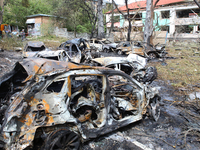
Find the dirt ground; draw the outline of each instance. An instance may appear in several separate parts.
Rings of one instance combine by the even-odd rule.
[[[168,150],[175,150],[173,149],[182,150],[182,149],[199,150],[200,148],[200,138],[199,134],[200,126],[200,119],[199,115],[200,111],[195,105],[188,104],[192,98],[192,91],[191,93],[191,97],[186,96],[183,91],[175,89],[170,83],[171,82],[166,83],[160,80],[155,80],[151,85],[159,88],[161,99],[160,103],[161,109],[161,115],[157,123],[150,118],[146,117],[142,120],[138,122],[129,125],[116,131],[109,134],[90,141],[84,144],[82,149],[87,150],[111,150],[115,149],[122,150],[130,150],[134,149],[138,150],[143,149]],[[0,77],[7,71],[12,68],[16,61],[22,60],[21,54],[20,52],[4,51],[0,51],[0,58],[1,59],[0,66]],[[144,148],[138,147],[134,144],[135,140],[141,143],[146,147]],[[195,94],[198,95],[198,93]]]

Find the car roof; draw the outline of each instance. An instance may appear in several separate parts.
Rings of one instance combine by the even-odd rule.
[[[45,46],[43,42],[39,41],[31,41],[27,42],[27,45],[31,47],[40,47]]]
[[[44,74],[49,73],[54,71],[55,72],[62,69],[64,71],[80,69],[100,69],[103,67],[97,67],[84,65],[80,65],[72,62],[68,62],[58,61],[48,59],[33,57],[31,58],[22,59],[24,60],[21,62],[19,62],[23,67],[25,69],[29,76],[32,76],[36,74]]]

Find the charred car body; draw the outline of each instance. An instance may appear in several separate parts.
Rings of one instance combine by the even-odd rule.
[[[45,46],[43,42],[37,41],[29,41],[25,46],[23,52],[22,51],[22,55],[24,58],[31,57],[38,57],[43,58],[56,60],[61,61],[68,61],[68,57],[65,51],[63,50],[61,50],[53,51],[49,49]]]
[[[119,55],[125,54],[127,55],[133,53],[131,54],[136,54],[144,56],[150,59],[160,58],[164,57],[167,53],[165,49],[165,45],[159,45],[159,43],[154,46],[150,44],[149,46],[146,46],[144,42],[138,41],[131,41],[133,42],[126,41],[128,42],[123,42],[118,45],[116,51]]]
[[[122,55],[124,54],[128,55],[132,53],[132,54],[136,54],[144,56],[144,50],[143,46],[136,44],[133,42],[128,41],[126,42],[122,42],[118,45],[116,50],[115,51],[117,54]]]
[[[92,59],[91,51],[90,46],[87,40],[86,40],[82,38],[77,38],[75,39],[69,40],[61,44],[57,49],[61,50],[61,49],[65,50],[70,57],[70,60],[77,63],[81,63],[85,61],[85,60]]]
[[[159,101],[158,90],[138,82],[123,72],[107,68],[77,65],[70,62],[61,62],[37,58],[30,59],[26,59],[17,65],[25,72],[22,79],[23,88],[16,93],[12,97],[11,103],[6,110],[1,130],[3,135],[6,149],[24,149],[28,148],[39,149],[62,149],[71,148],[78,149],[81,142],[83,142],[107,133],[142,119],[142,116],[148,112],[150,114],[157,120],[159,116],[158,101]],[[16,66],[14,73],[2,79],[1,85],[7,83],[8,81],[12,82],[12,78],[19,73]]]
[[[145,45],[144,48],[145,46],[145,50],[149,58],[150,59],[161,58],[167,56],[165,55],[169,53],[166,52],[165,45],[157,43],[155,46],[154,46],[150,44],[148,49]],[[141,46],[143,44],[144,46],[144,43],[141,42]]]
[[[140,82],[146,83],[150,83],[155,79],[157,78],[157,71],[155,67],[151,67],[146,68],[147,60],[147,59],[138,55],[134,54],[129,54],[128,57],[108,57],[98,58],[92,59],[92,63],[97,66],[104,66],[110,68],[112,68],[116,70],[120,70],[124,72],[133,78]]]
[[[114,51],[114,49],[116,49],[118,44],[117,43],[113,43],[110,41],[106,39],[101,40],[95,39],[90,39],[89,42],[91,47],[98,50],[98,51],[102,51],[107,52]]]

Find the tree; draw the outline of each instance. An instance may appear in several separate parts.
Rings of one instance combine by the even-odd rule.
[[[2,24],[3,20],[4,6],[6,5],[7,1],[8,0],[2,0],[0,3],[0,24]]]
[[[49,14],[51,9],[52,9],[50,4],[49,4],[47,0],[11,0],[7,0],[7,5],[5,5],[4,9],[4,13],[3,18],[4,18],[3,22],[8,24],[20,26],[18,27],[21,29],[26,27],[25,21],[26,23],[26,16],[32,15],[35,14]]]
[[[101,39],[105,37],[104,30],[103,17],[103,13],[102,9],[103,5],[103,0],[98,0],[98,38]]]
[[[115,2],[114,0],[114,4],[119,13],[123,15],[124,18],[128,20],[129,23],[127,35],[127,41],[130,41],[131,38],[130,38],[132,26],[131,22],[132,22],[139,11],[140,9],[137,10],[133,17],[130,16],[130,11],[129,13],[130,9],[128,7],[128,0],[125,0],[125,3],[127,11],[127,15],[126,15],[121,11],[119,9],[116,3]]]
[[[96,17],[95,11],[93,9],[91,5],[92,3],[80,0],[72,0],[74,1],[68,0],[61,0],[56,2],[52,1],[52,3],[53,7],[52,12],[53,15],[63,17],[67,19],[63,21],[64,26],[69,30],[67,31],[74,31],[74,35],[76,36],[76,33],[79,32],[91,32],[93,36],[93,32],[95,28],[97,18]]]
[[[147,0],[146,3],[146,18],[145,22],[144,35],[144,41],[147,45],[147,47],[150,43],[150,40],[152,35],[153,29],[153,0]]]
[[[94,35],[96,31],[97,15],[97,11],[95,10],[94,9],[93,3],[91,2],[82,1],[82,3],[79,3],[79,6],[83,9],[83,13],[85,17],[86,15],[89,20],[89,22],[91,26],[90,33],[91,33],[90,36],[91,39]]]
[[[154,29],[153,24],[154,14],[154,10],[156,6],[159,1],[160,0],[156,0],[155,4],[153,6],[153,0],[147,0],[146,5],[146,18],[145,22],[144,35],[144,42],[145,42],[147,47],[151,44],[153,44],[152,36]]]

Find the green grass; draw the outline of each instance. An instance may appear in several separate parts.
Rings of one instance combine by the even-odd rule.
[[[62,37],[57,37],[53,35],[48,35],[50,36],[45,36],[31,37],[27,37],[28,41],[40,41],[44,42],[44,43],[47,47],[51,47],[52,49],[56,49],[61,43],[66,41],[69,39]]]
[[[4,37],[4,38],[0,40],[0,48],[6,50],[14,50],[16,46],[17,47],[23,47],[24,46],[22,40],[21,42],[21,38],[15,37],[11,37],[7,38],[9,37]]]
[[[158,73],[158,79],[160,79],[166,81],[170,81],[173,86],[178,87],[186,87],[191,85],[195,85],[199,83],[200,83],[200,52],[198,43],[191,43],[183,42],[175,45],[170,45],[166,48],[168,51],[168,56],[176,57],[176,59],[167,59],[164,61],[168,64],[163,66],[161,62],[151,63],[151,65],[156,66]]]

